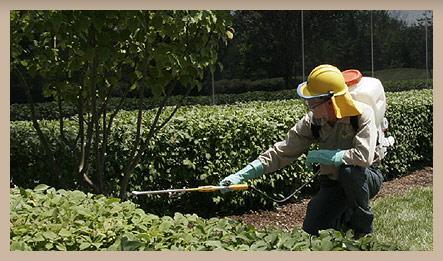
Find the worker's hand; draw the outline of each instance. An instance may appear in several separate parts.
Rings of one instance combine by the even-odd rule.
[[[226,177],[221,181],[220,181],[219,185],[222,186],[228,186],[232,185],[239,184],[243,181],[243,179],[239,173],[240,172],[236,172],[238,173],[232,174]],[[221,193],[225,193],[231,190],[229,189],[225,188],[227,189],[220,189]]]
[[[245,167],[236,173],[232,174],[225,178],[220,182],[220,186],[226,186],[239,184],[247,180],[261,176],[264,172],[263,166],[260,161],[258,159],[250,163]],[[230,190],[228,189],[222,189],[221,192],[224,193]]]
[[[228,186],[233,185],[240,184],[243,180],[239,174],[237,172],[236,174],[232,174],[226,177],[221,181],[220,182],[220,186]]]
[[[308,154],[306,158],[306,164],[309,168],[313,163],[317,163],[325,165],[334,165],[332,166],[338,167],[342,164],[343,164],[342,160],[345,152],[344,150],[313,150],[308,152]]]

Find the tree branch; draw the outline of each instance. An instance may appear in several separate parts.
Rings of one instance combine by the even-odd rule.
[[[129,87],[126,87],[126,88],[122,97],[120,97],[120,100],[117,106],[114,110],[110,117],[110,121],[109,119],[107,130],[111,129],[113,121],[115,117],[121,109],[124,101],[125,100],[127,95],[129,92]]]
[[[59,85],[57,83],[56,85],[57,95],[57,99],[59,114],[59,130],[61,139],[65,144],[69,146],[72,152],[75,152],[76,148],[75,147],[75,143],[72,143],[67,140],[64,129],[64,125],[62,109],[62,103],[61,90]]]
[[[36,117],[35,104],[32,97],[31,93],[31,89],[18,66],[16,66],[17,71],[20,79],[22,83],[25,88],[25,94],[27,98],[29,107],[30,107],[31,114],[33,126],[36,131],[40,141],[49,160],[49,164],[55,166],[55,156],[53,152],[50,148],[47,139],[44,134],[40,127],[40,125]],[[53,172],[53,167],[49,169]],[[56,175],[56,172],[51,174]]]
[[[178,104],[177,103],[174,109],[168,117],[156,128],[155,132],[156,132],[163,128],[172,118],[178,110],[183,104],[186,99],[193,88],[188,88],[188,89],[185,94],[182,98]]]
[[[161,114],[165,106],[166,102],[172,94],[174,88],[170,88],[167,92],[165,97],[162,101],[157,110],[157,112],[151,125],[150,130],[146,139],[141,146],[136,147],[136,154],[132,156],[130,162],[126,167],[123,173],[123,178],[121,182],[120,199],[126,199],[126,195],[127,187],[129,180],[130,176],[136,165],[139,161],[143,153],[142,149],[146,148],[154,134],[156,129],[156,126],[159,120]],[[141,110],[141,107],[138,109]]]

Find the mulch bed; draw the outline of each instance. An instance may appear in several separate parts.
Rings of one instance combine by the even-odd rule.
[[[258,228],[262,228],[270,226],[279,227],[285,229],[290,230],[296,227],[301,227],[310,197],[306,197],[295,203],[290,203],[281,205],[274,211],[269,211],[265,210],[261,211],[253,211],[240,215],[233,215],[228,217],[236,220],[240,220],[247,224],[250,224]],[[376,200],[383,197],[401,194],[414,187],[432,186],[433,180],[433,167],[425,167],[425,168],[412,172],[407,175],[388,181],[384,182],[380,191],[372,200]]]

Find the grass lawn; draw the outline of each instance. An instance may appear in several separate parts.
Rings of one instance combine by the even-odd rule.
[[[400,196],[395,196],[377,199],[374,203],[373,208],[375,217],[374,222],[374,230],[373,237],[378,241],[383,243],[396,245],[403,250],[433,250],[433,196],[431,187],[417,188],[412,189],[405,194]]]

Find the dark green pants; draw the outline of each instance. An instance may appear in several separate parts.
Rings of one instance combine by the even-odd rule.
[[[318,231],[331,228],[342,231],[353,229],[356,234],[366,234],[372,232],[373,213],[369,205],[369,200],[377,194],[383,181],[383,176],[378,169],[344,165],[339,168],[338,180],[332,180],[324,175],[320,175],[320,190],[311,200],[308,204],[306,214],[303,225],[303,230],[312,235],[318,235]]]

